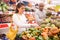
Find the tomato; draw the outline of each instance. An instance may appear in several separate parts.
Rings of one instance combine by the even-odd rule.
[[[36,40],[35,37],[31,37],[29,40]]]
[[[51,33],[53,34],[57,34],[59,31],[59,29],[55,27],[56,28],[51,29]]]

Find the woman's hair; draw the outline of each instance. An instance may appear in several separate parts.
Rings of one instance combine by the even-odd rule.
[[[25,5],[22,3],[18,3],[16,7],[16,13],[18,13],[18,8],[22,7],[23,6]]]

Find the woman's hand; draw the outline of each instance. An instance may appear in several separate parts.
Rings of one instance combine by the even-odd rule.
[[[37,27],[39,25],[37,24],[31,24],[31,27]]]

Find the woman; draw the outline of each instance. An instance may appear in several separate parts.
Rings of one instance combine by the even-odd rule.
[[[16,13],[18,14],[14,14],[13,17],[13,21],[16,25],[20,27],[19,33],[20,32],[21,32],[25,30],[27,30],[25,29],[31,27],[31,25],[36,26],[35,24],[33,25],[34,24],[29,24],[27,23],[27,19],[23,13],[25,11],[25,7],[24,4],[20,3],[18,3],[16,7]]]

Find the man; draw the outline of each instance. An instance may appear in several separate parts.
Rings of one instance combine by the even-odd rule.
[[[44,9],[44,3],[40,3],[39,5],[39,9],[37,11],[36,9],[35,15],[36,21],[39,22],[43,21],[43,20],[46,16],[46,11]]]

